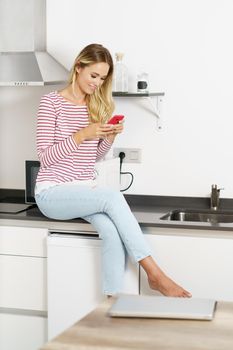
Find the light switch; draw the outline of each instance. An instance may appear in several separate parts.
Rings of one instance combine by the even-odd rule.
[[[132,152],[131,150],[129,156],[130,160],[134,161],[138,161],[139,152],[137,151],[132,150]]]

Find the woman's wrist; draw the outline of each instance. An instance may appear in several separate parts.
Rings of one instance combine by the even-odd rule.
[[[84,131],[83,130],[79,130],[81,131],[78,131],[73,134],[73,138],[77,145],[80,145],[85,139]]]
[[[110,134],[112,135],[108,135],[106,138],[108,142],[113,143],[115,139],[116,135],[117,134]]]

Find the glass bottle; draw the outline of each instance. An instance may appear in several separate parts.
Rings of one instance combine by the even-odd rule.
[[[127,93],[128,91],[128,70],[125,64],[122,62],[124,54],[122,53],[116,53],[116,62],[114,66],[113,85],[113,91],[116,92],[123,92]]]

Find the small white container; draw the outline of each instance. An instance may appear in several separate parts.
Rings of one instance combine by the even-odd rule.
[[[144,72],[142,72],[137,75],[137,91],[140,92],[145,93],[149,92],[148,87],[148,73]]]

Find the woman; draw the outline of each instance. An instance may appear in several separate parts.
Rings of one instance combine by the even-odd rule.
[[[73,66],[68,86],[59,92],[55,91],[43,96],[41,100],[38,115],[37,138],[37,150],[41,166],[38,174],[35,192],[36,201],[41,212],[49,218],[60,220],[67,220],[80,217],[91,223],[98,233],[103,242],[102,256],[103,266],[103,293],[110,295],[118,293],[121,289],[124,273],[126,252],[132,259],[140,264],[147,274],[150,287],[167,296],[190,297],[189,293],[165,275],[153,259],[140,228],[136,220],[122,194],[109,188],[98,186],[95,179],[95,162],[104,157],[111,147],[117,135],[123,131],[123,124],[113,125],[107,124],[114,110],[114,104],[112,98],[113,61],[109,51],[100,44],[91,44],[84,48],[77,57]]]

